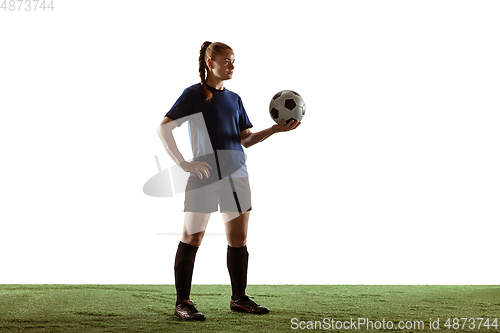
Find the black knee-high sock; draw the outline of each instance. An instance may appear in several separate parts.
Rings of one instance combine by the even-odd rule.
[[[227,265],[231,281],[232,293],[232,299],[236,300],[245,294],[245,290],[247,285],[247,279],[248,261],[249,255],[246,246],[240,247],[232,247],[228,245],[227,258]]]
[[[177,293],[177,298],[176,305],[189,298],[191,287],[192,276],[193,272],[195,259],[198,248],[194,246],[181,242],[179,243],[175,259],[174,269],[175,277],[175,285]]]

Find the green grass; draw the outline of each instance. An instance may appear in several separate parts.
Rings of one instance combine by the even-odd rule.
[[[171,285],[0,285],[0,332],[221,332],[264,332],[307,331],[311,330],[291,330],[291,319],[296,318],[300,321],[321,321],[325,318],[344,320],[366,318],[372,321],[393,321],[396,325],[400,321],[424,321],[425,330],[392,330],[400,332],[429,331],[429,319],[440,320],[440,331],[459,332],[465,331],[482,332],[500,332],[500,322],[497,330],[493,327],[470,330],[449,330],[443,326],[447,318],[490,318],[490,322],[500,316],[500,286],[441,286],[427,285],[423,286],[297,285],[250,285],[246,291],[255,298],[256,302],[270,308],[271,314],[261,316],[233,313],[229,309],[230,285],[196,285],[192,287],[191,297],[197,304],[197,308],[208,317],[205,322],[183,322],[173,317],[173,306],[175,302],[175,288]],[[340,332],[387,332],[391,330],[377,329],[370,330],[365,327],[357,330],[320,330]]]

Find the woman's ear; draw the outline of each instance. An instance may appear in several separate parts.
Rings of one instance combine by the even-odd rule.
[[[207,68],[209,69],[213,69],[212,59],[210,58],[208,58],[207,61]]]

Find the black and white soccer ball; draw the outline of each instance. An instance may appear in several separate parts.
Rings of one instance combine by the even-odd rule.
[[[283,118],[285,120],[285,124],[292,120],[301,121],[305,114],[306,108],[304,101],[301,96],[297,93],[293,91],[289,90],[285,90],[275,94],[270,103],[269,110],[271,116],[274,121],[279,124]]]

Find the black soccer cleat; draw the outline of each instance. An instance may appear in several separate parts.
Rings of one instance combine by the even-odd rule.
[[[269,309],[265,307],[259,305],[250,299],[251,296],[245,294],[237,300],[236,301],[232,300],[231,299],[230,305],[231,311],[235,312],[239,312],[257,314],[265,314],[269,313]]]
[[[202,321],[206,319],[206,316],[204,315],[200,312],[194,307],[195,303],[190,300],[185,300],[180,303],[181,304],[176,305],[174,312],[175,316],[184,320],[193,320]]]

